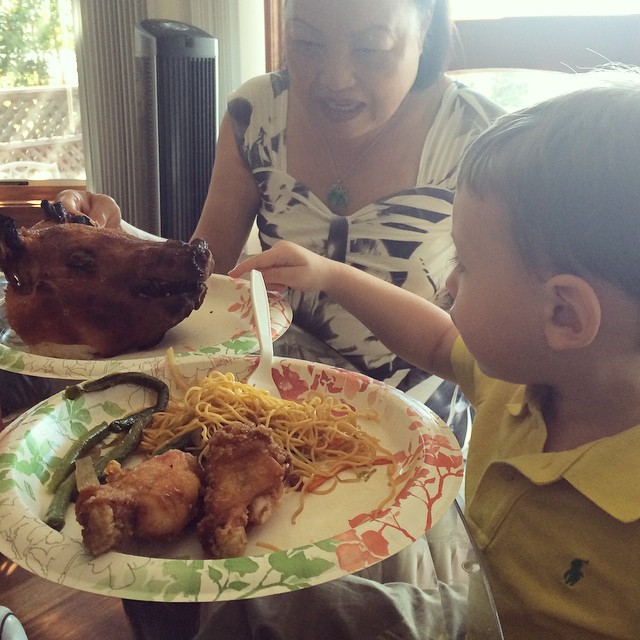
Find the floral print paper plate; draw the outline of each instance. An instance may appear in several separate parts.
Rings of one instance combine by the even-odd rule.
[[[213,274],[207,281],[207,294],[200,308],[166,333],[162,341],[150,350],[128,353],[109,359],[78,360],[47,357],[29,353],[28,348],[8,324],[3,296],[6,280],[0,279],[0,369],[34,376],[75,380],[85,379],[123,370],[146,370],[155,362],[164,360],[168,348],[172,347],[178,359],[197,359],[203,355],[243,355],[256,352],[259,347],[254,327],[250,296],[250,287],[247,281]],[[269,292],[273,339],[280,337],[291,324],[293,314],[290,306],[279,293]]]
[[[382,510],[377,509],[389,491],[385,466],[380,466],[365,480],[341,484],[327,495],[308,495],[295,524],[290,520],[299,503],[299,495],[288,491],[268,522],[251,530],[246,557],[216,560],[205,559],[193,529],[175,543],[136,548],[136,555],[112,551],[94,558],[81,545],[81,534],[71,505],[61,533],[49,528],[42,520],[51,498],[45,483],[71,443],[99,422],[110,420],[155,402],[143,389],[126,385],[68,400],[61,393],[43,402],[18,418],[0,436],[0,552],[36,575],[73,588],[121,598],[171,602],[220,601],[274,594],[316,585],[370,566],[402,550],[422,535],[449,509],[460,487],[463,470],[462,456],[455,437],[443,422],[423,406],[394,389],[361,375],[324,365],[299,360],[275,358],[273,373],[283,398],[300,399],[311,391],[329,395],[376,416],[360,420],[361,427],[379,439],[403,468],[410,469]],[[258,362],[255,357],[208,357],[178,365],[183,376],[202,379],[210,370],[230,371],[243,381]],[[154,363],[151,374],[167,380],[165,361]]]

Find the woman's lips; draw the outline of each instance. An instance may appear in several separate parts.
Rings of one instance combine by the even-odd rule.
[[[320,98],[318,102],[321,111],[326,118],[332,122],[346,122],[358,116],[365,107],[364,103],[357,101],[337,101],[329,99]]]

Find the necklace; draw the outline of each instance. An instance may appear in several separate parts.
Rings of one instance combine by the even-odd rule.
[[[378,133],[365,147],[348,168],[340,177],[337,171],[333,156],[327,138],[323,137],[327,151],[336,180],[331,184],[327,193],[327,203],[333,212],[340,213],[346,209],[349,203],[349,194],[348,190],[344,184],[344,180],[348,177],[355,168],[380,139],[393,118],[390,118],[383,126]]]

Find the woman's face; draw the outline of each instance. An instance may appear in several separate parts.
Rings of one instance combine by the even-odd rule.
[[[292,0],[288,0],[286,25],[286,58],[291,80],[291,87],[309,114],[325,127],[328,134],[343,137],[357,137],[382,127],[396,111],[414,83],[423,46],[424,34],[428,26],[411,0]]]

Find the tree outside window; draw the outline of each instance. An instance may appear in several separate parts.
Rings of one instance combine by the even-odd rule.
[[[84,162],[78,100],[78,87],[71,0],[0,0],[0,131],[0,179],[85,179]]]

